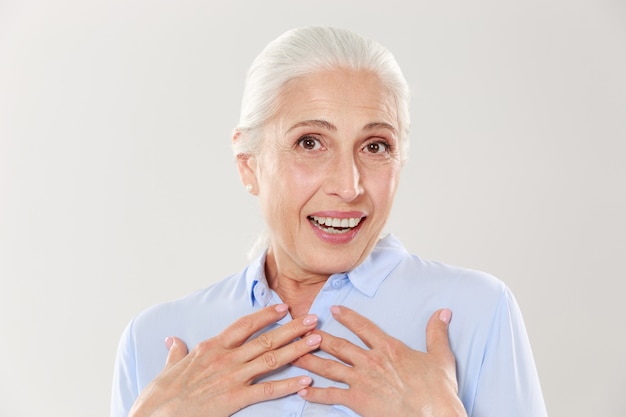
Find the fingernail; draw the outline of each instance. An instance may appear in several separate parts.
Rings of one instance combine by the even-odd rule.
[[[174,343],[174,339],[171,337],[166,337],[164,343],[165,341],[165,345],[168,350],[171,349],[171,348]]]
[[[275,310],[279,313],[283,313],[287,311],[289,307],[288,306],[287,304],[283,303],[279,304],[278,303],[275,307]]]
[[[307,390],[305,389],[303,389],[299,391],[298,390],[297,394],[302,397],[305,397],[307,394]]]
[[[307,386],[311,384],[312,380],[310,377],[306,376],[304,377],[302,377],[298,382],[300,385]]]
[[[305,326],[309,326],[317,323],[318,319],[316,315],[312,314],[309,315],[308,315],[303,319],[303,323]]]
[[[452,311],[448,309],[443,309],[439,314],[439,319],[445,323],[449,323],[451,319],[452,315]]]
[[[305,339],[305,343],[309,346],[315,346],[320,344],[322,338],[321,335],[317,334],[313,334]]]
[[[331,311],[333,315],[337,315],[341,313],[341,308],[338,306],[335,305],[331,306]]]

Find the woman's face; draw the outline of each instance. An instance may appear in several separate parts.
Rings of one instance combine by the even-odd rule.
[[[259,197],[261,206],[270,234],[268,261],[274,263],[278,275],[301,281],[313,278],[326,279],[330,274],[350,270],[363,261],[376,243],[389,214],[397,187],[401,166],[399,149],[397,109],[393,97],[382,85],[376,76],[370,73],[337,70],[321,72],[298,79],[287,87],[280,98],[278,114],[264,128],[263,148],[259,156],[239,160],[239,167],[244,183],[251,183]]]

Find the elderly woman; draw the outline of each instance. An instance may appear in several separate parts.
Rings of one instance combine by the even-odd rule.
[[[244,270],[185,298],[145,310],[129,324],[120,342],[113,385],[112,416],[426,416],[537,417],[547,415],[524,325],[514,298],[502,283],[490,275],[427,261],[408,253],[393,236],[379,237],[389,215],[408,146],[408,87],[395,60],[386,49],[349,31],[320,27],[291,30],[269,44],[253,63],[246,82],[240,124],[232,137],[239,173],[247,191],[258,197],[268,228],[267,250]]]

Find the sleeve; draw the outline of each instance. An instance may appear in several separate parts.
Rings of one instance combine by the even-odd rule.
[[[127,417],[130,410],[138,395],[138,388],[136,370],[135,351],[132,334],[133,321],[125,329],[119,342],[115,363],[113,376],[111,402],[111,417]]]
[[[548,417],[529,341],[520,310],[511,291],[506,288],[494,316],[488,340],[485,348],[483,360],[478,381],[474,406],[470,414],[471,417]]]

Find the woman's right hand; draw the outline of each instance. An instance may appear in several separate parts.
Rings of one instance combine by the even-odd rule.
[[[289,309],[286,304],[271,306],[239,319],[218,335],[199,344],[188,354],[186,345],[179,339],[171,337],[166,340],[169,350],[165,368],[140,394],[129,413],[129,417],[161,417],[179,415],[189,417],[210,415],[214,417],[229,416],[248,405],[285,396],[297,392],[311,384],[311,378],[305,376],[252,384],[255,379],[293,361],[301,356],[318,348],[322,337],[318,334],[305,335],[317,326],[317,316],[310,315],[297,319],[248,341],[253,334],[284,317]]]

